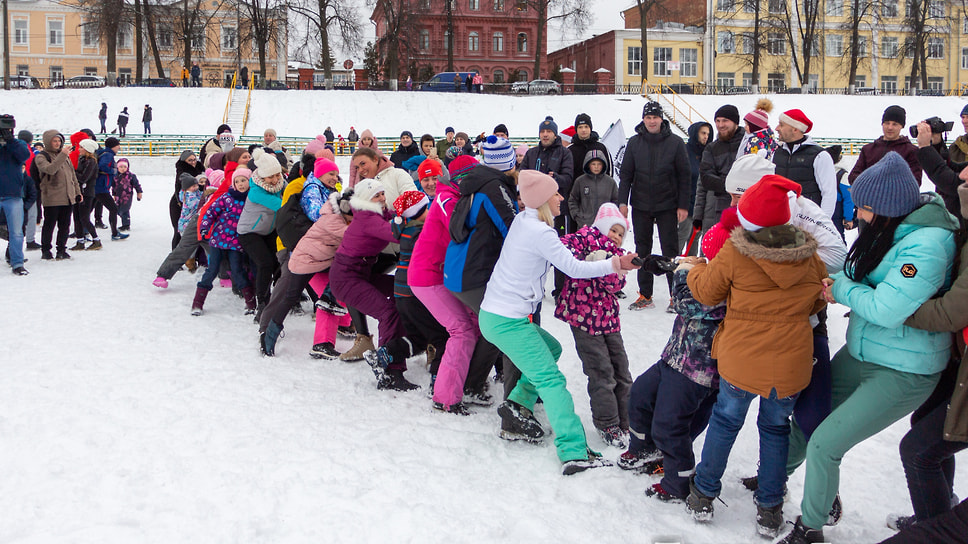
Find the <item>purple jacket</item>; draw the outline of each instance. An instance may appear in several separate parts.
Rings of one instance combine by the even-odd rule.
[[[241,251],[237,229],[238,221],[246,200],[246,194],[238,192],[233,188],[226,193],[217,198],[205,212],[199,223],[199,230],[204,239],[208,239],[211,246],[219,249]]]
[[[562,288],[555,311],[555,317],[591,335],[599,335],[620,332],[619,305],[615,294],[625,286],[625,277],[617,274],[610,274],[599,278],[583,279],[567,278]],[[609,258],[616,255],[625,255],[625,251],[617,246],[596,228],[592,226],[584,226],[575,233],[561,237],[562,243],[571,251],[576,258],[583,260],[593,251],[604,250]]]
[[[346,231],[337,253],[350,257],[372,257],[378,255],[389,244],[398,242],[393,236],[389,222],[393,217],[393,213],[385,209],[382,214],[371,210],[355,210],[352,221]]]
[[[706,306],[696,301],[686,282],[688,270],[678,270],[673,274],[672,301],[677,314],[670,337],[661,355],[661,360],[693,382],[706,387],[718,388],[719,380],[717,361],[711,355],[712,343],[719,326],[726,314],[726,305],[725,301],[712,307]]]

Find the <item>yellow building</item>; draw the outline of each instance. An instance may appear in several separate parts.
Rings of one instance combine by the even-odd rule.
[[[66,1],[46,0],[7,0],[9,17],[10,75],[32,76],[41,87],[80,75],[108,76],[106,45],[82,10]],[[222,85],[227,75],[244,66],[258,79],[258,51],[247,43],[239,48],[238,20],[245,18],[238,15],[236,4],[215,1],[205,5],[219,7],[203,12],[209,23],[192,40],[192,60],[200,66],[203,86]],[[149,43],[147,29],[143,33],[143,78],[169,77],[180,85],[184,62],[183,43],[176,35],[177,6],[184,5],[179,1],[174,6],[154,4],[152,14],[156,39],[164,73],[159,75]],[[117,38],[116,61],[118,78],[125,83],[138,79],[136,71],[135,30],[130,20],[120,25]],[[267,78],[285,81],[287,70],[287,39],[285,20],[279,24],[283,30],[268,47],[266,72]],[[0,56],[0,71],[4,61]]]
[[[910,77],[914,56],[910,53],[911,35],[904,22],[910,5],[902,0],[882,0],[875,8],[864,2],[859,35],[857,72],[853,81],[848,81],[849,67],[851,4],[850,0],[813,0],[820,3],[815,40],[811,48],[811,67],[806,81],[801,81],[792,61],[794,51],[802,63],[804,49],[801,43],[791,44],[781,22],[787,18],[791,0],[708,0],[709,14],[708,26],[713,30],[706,44],[715,48],[715,54],[710,56],[711,65],[707,67],[713,84],[721,88],[760,86],[760,90],[779,92],[791,87],[808,87],[812,89],[844,89],[852,86],[868,92],[875,90],[884,93],[912,92],[912,87],[921,87],[921,81],[911,82]],[[960,88],[968,79],[968,23],[961,2],[956,0],[928,0],[928,12],[926,50],[927,89],[937,93]],[[760,44],[760,61],[759,78],[754,81],[752,73],[753,48]],[[753,38],[756,1],[760,9],[759,40]],[[799,33],[795,22],[794,35]]]

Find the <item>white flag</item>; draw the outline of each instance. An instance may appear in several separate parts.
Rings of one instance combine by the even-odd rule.
[[[619,174],[627,142],[623,125],[621,119],[614,122],[600,139],[601,143],[605,145],[609,152],[612,159],[613,169],[613,176],[618,183],[619,178]]]

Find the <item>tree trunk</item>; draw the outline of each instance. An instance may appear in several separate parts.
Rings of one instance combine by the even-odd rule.
[[[760,79],[759,70],[761,49],[760,46],[760,28],[761,18],[760,7],[761,3],[760,0],[756,0],[755,5],[754,14],[752,43],[753,49],[752,74],[752,79],[753,85],[758,87]]]
[[[640,80],[641,92],[645,93],[645,85],[648,79],[648,64],[646,60],[648,50],[647,43],[648,39],[647,28],[647,16],[649,11],[650,5],[646,4],[646,0],[637,0],[637,5],[640,18],[640,36],[641,46],[640,50],[641,66],[641,76]]]
[[[327,11],[329,6],[329,0],[317,0],[318,11],[318,15],[320,23],[319,27],[321,50],[321,61],[327,89],[332,89],[332,70],[333,66],[328,29]]]
[[[861,20],[859,9],[862,0],[853,0],[852,4],[851,23],[851,29],[850,40],[851,38],[849,64],[848,87],[855,83],[859,61],[858,49],[859,47],[859,28]]]
[[[541,44],[543,40],[547,22],[547,4],[548,0],[538,0],[535,3],[538,13],[538,20],[536,42],[534,46],[535,55],[533,69],[533,79],[540,79],[540,68],[542,55],[541,52]]]
[[[194,21],[190,14],[188,4],[188,0],[183,0],[183,35],[184,57],[184,67],[190,67],[192,63],[192,35],[194,28]]]
[[[454,71],[454,39],[453,16],[452,4],[451,0],[444,0],[445,2],[447,22],[447,71],[451,72]]]
[[[141,83],[144,68],[143,49],[143,35],[141,5],[141,0],[134,0],[135,51],[136,61],[136,73],[135,78],[137,83]]]
[[[145,26],[148,34],[149,45],[156,65],[156,71],[159,78],[165,78],[164,66],[162,62],[158,48],[157,41],[155,36],[153,22],[151,16],[149,4],[149,0],[141,0],[144,11]]]

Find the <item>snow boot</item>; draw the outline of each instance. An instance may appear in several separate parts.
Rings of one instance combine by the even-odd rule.
[[[617,425],[613,425],[599,430],[599,433],[606,445],[621,448],[627,448],[627,434]]]
[[[297,301],[290,309],[289,314],[293,316],[304,316],[306,312],[303,308],[300,302]]]
[[[642,472],[651,464],[658,462],[660,466],[664,455],[657,448],[650,451],[634,452],[630,449],[619,456],[617,464],[621,469]]]
[[[339,317],[346,315],[348,313],[347,309],[334,300],[326,296],[325,297],[325,292],[316,300],[315,305],[316,309],[322,310]]]
[[[101,242],[100,239],[96,238],[92,241],[91,245],[86,248],[86,250],[99,250],[103,247]]]
[[[378,381],[377,388],[380,390],[390,390],[404,392],[419,389],[420,386],[408,381],[404,376],[404,371],[397,369],[389,369],[385,371],[383,379]]]
[[[433,409],[437,411],[459,415],[463,416],[467,416],[471,414],[465,405],[461,402],[448,406],[438,402],[433,402]]]
[[[686,508],[696,522],[706,522],[712,520],[714,513],[714,507],[713,502],[716,497],[710,497],[703,494],[694,485],[695,474],[689,478],[689,486],[690,492],[686,499]]]
[[[209,291],[205,289],[201,288],[196,288],[191,310],[191,315],[195,316],[199,316],[203,314],[203,307]]]
[[[260,324],[261,316],[264,310],[268,303],[268,297],[256,296],[257,304],[254,316],[253,323]]]
[[[54,260],[54,257],[50,250],[42,250],[42,260]]]
[[[793,530],[784,538],[776,544],[807,544],[820,543],[825,541],[822,530],[809,528],[803,525],[800,515],[798,516]]]
[[[385,346],[375,349],[367,350],[363,355],[363,357],[373,372],[377,380],[379,390],[381,384],[385,381],[386,375],[386,368],[393,360]]]
[[[282,336],[283,326],[278,324],[274,321],[270,321],[265,331],[260,334],[260,349],[262,354],[269,357],[274,356],[274,349],[277,341]]]
[[[910,527],[916,523],[916,517],[913,515],[909,515],[889,514],[886,523],[887,527],[896,531],[901,531]]]
[[[341,355],[335,348],[333,344],[329,342],[323,342],[314,345],[310,352],[310,356],[317,359],[335,360]]]
[[[198,265],[195,258],[190,258],[186,260],[185,265],[188,271],[193,274],[197,271]]]
[[[843,512],[843,506],[840,498],[839,493],[835,497],[830,511],[828,514],[828,519],[825,525],[828,526],[836,526],[842,518]]]
[[[248,286],[242,289],[243,297],[245,301],[245,305],[246,309],[244,315],[254,315],[256,311],[256,302],[254,290],[253,286]]]
[[[373,345],[372,335],[366,335],[358,334],[355,339],[353,346],[339,357],[340,360],[346,362],[356,362],[364,359],[364,354],[368,351],[376,350],[374,343]]]
[[[769,539],[773,539],[777,537],[783,524],[783,502],[773,507],[766,507],[757,505],[756,523],[758,534]]]
[[[646,489],[645,492],[646,497],[654,498],[660,501],[675,504],[682,503],[685,498],[683,497],[678,497],[670,493],[662,487],[661,483],[656,483]]]
[[[534,417],[532,411],[512,401],[508,400],[499,406],[497,410],[502,422],[501,425],[500,438],[511,441],[523,440],[534,443],[539,443],[545,434],[539,422]]]
[[[349,339],[355,339],[357,335],[355,328],[351,325],[349,326],[338,326],[337,332],[338,338]]]
[[[71,249],[73,251],[78,251],[85,250],[85,244],[83,239],[78,239],[76,243]]]
[[[55,260],[70,260],[71,256],[67,253],[66,249],[62,249],[57,251],[55,258]]]
[[[159,276],[151,283],[155,286],[159,288],[166,288],[168,287],[168,283],[167,279],[161,276]]]
[[[586,459],[570,460],[563,463],[562,474],[566,476],[572,475],[593,468],[605,467],[612,466],[612,463],[604,459],[598,453],[588,450]]]
[[[463,403],[466,404],[487,407],[493,406],[494,402],[493,396],[487,391],[486,384],[481,391],[474,392],[476,391],[465,390],[463,394]]]

